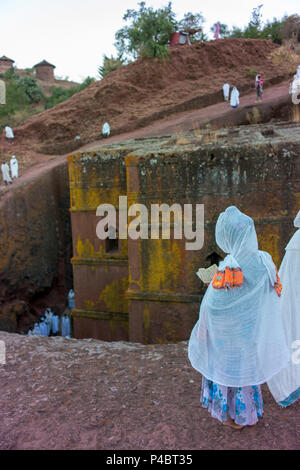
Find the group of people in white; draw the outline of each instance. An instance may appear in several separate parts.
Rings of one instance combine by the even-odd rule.
[[[234,86],[233,85],[232,89],[230,93],[230,85],[227,83],[226,82],[223,86],[223,90],[224,100],[228,102],[228,100],[232,108],[237,108],[239,104],[239,93],[238,89]],[[229,99],[230,96],[230,101]]]
[[[15,155],[13,155],[10,160],[10,164],[9,164],[5,161],[3,161],[1,167],[2,177],[5,185],[12,184],[13,180],[18,178],[18,161]]]
[[[239,99],[239,95],[240,95],[239,91],[236,86],[232,86],[232,87],[231,91],[230,88],[231,88],[229,83],[225,83],[223,86],[223,92],[224,100],[230,103],[231,108],[236,108],[238,107],[240,102]],[[262,78],[260,74],[257,74],[255,80],[255,86],[257,94],[256,102],[257,101],[262,101],[263,82]]]
[[[3,181],[5,185],[12,184],[13,180],[18,178],[18,161],[15,155],[13,155],[10,160],[9,164],[4,160],[1,165],[1,169]],[[5,132],[5,138],[7,142],[13,143],[14,138],[14,134],[12,128],[9,126],[5,126],[4,130]]]
[[[39,322],[35,322],[33,328],[28,330],[28,335],[47,336],[58,336],[60,333],[62,337],[71,338],[71,324],[69,316],[65,312],[61,319],[56,312],[52,312],[50,308],[46,308],[44,314],[41,318]]]
[[[232,108],[237,108],[240,102],[239,99],[239,92],[235,85],[233,86],[230,93],[230,84],[226,83],[223,86],[223,92],[224,100],[230,103]],[[291,94],[300,93],[300,65],[298,65],[296,73],[294,76],[293,80],[290,85],[289,92]],[[256,101],[262,101],[263,85],[263,80],[261,75],[257,74],[255,79],[256,97]]]
[[[47,336],[56,336],[60,335],[67,338],[71,338],[71,323],[69,315],[65,311],[61,319],[57,312],[53,312],[49,307],[45,309],[44,314],[40,313],[41,317],[39,322],[35,322],[33,327],[28,330],[28,335]],[[74,290],[70,289],[68,296],[68,306],[71,311],[75,306],[75,297]]]

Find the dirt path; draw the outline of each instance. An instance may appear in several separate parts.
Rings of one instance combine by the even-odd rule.
[[[233,114],[237,111],[231,108],[229,104],[225,102],[221,102],[198,110],[181,112],[171,116],[154,122],[146,127],[130,132],[110,137],[104,140],[102,139],[83,146],[78,150],[85,150],[107,144],[136,138],[147,137],[160,136],[168,134],[176,134],[199,128],[202,123],[211,120],[215,118],[224,116],[229,113]],[[288,96],[289,80],[278,85],[265,89],[263,96],[263,103],[271,103],[285,96]],[[252,93],[240,97],[240,104],[239,109],[251,107],[255,104],[259,109],[260,103],[256,103],[256,95],[254,89]]]
[[[186,131],[199,129],[202,123],[218,117],[233,115],[237,110],[231,108],[228,103],[222,102],[204,108],[193,111],[187,111],[176,114],[154,122],[146,127],[130,132],[112,136],[108,138],[95,141],[81,147],[76,151],[80,151],[103,146],[109,144],[131,139],[142,138],[172,134],[179,134]],[[32,153],[32,161],[34,161],[34,166],[29,166],[28,159],[23,172],[21,167],[21,174],[18,180],[15,180],[12,185],[5,187],[2,181],[0,188],[0,196],[2,200],[8,192],[27,183],[49,169],[59,165],[66,160],[67,155],[59,156],[51,156]],[[263,103],[271,103],[288,95],[289,80],[278,85],[265,89],[263,97]],[[240,97],[240,105],[238,109],[248,108],[255,105],[259,108],[260,104],[256,104],[255,89],[252,93]],[[1,153],[8,154],[8,152],[16,154],[18,159],[23,150],[21,146],[12,146],[9,144],[2,143]],[[28,148],[26,152],[28,155]]]

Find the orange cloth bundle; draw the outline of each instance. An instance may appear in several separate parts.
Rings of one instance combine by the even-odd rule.
[[[236,287],[239,287],[243,285],[243,271],[239,268],[234,268],[226,267],[224,271],[217,271],[214,276],[212,281],[212,285],[214,289],[232,289]]]
[[[276,276],[277,280],[274,285],[275,291],[276,289],[277,295],[280,297],[281,296],[282,286],[277,270],[277,267],[276,269]]]

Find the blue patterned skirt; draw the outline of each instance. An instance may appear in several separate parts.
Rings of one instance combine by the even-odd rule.
[[[241,425],[253,425],[257,423],[259,418],[262,418],[263,412],[263,400],[260,385],[240,387],[229,387],[217,384],[202,376],[201,404],[204,408],[208,408],[208,410],[212,416],[222,422],[227,421],[228,414],[233,419],[236,424]]]

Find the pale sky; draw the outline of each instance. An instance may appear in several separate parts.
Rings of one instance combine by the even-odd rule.
[[[29,68],[44,59],[55,65],[55,76],[81,82],[87,76],[99,78],[97,72],[104,53],[108,55],[116,55],[116,51],[113,45],[115,41],[114,35],[116,31],[125,25],[122,19],[127,9],[138,9],[138,1],[133,0],[0,0],[0,56],[5,55],[14,60],[17,68]],[[246,3],[239,0],[226,0],[204,1],[200,2],[195,0],[172,0],[172,6],[178,20],[182,19],[185,12],[202,13],[206,21],[204,28],[205,32],[209,33],[210,28],[217,20],[230,26],[235,25],[243,28],[249,21],[252,9],[263,3],[262,13],[264,21],[276,17],[281,19],[284,14],[300,13],[300,0],[250,0]],[[148,0],[145,4],[156,9],[167,5],[168,0]]]

